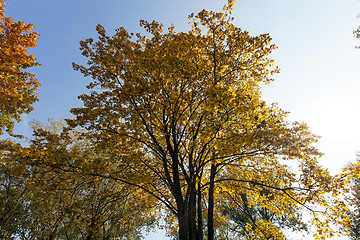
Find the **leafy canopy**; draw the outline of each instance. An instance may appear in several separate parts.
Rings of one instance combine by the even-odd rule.
[[[279,72],[269,55],[275,48],[268,33],[254,36],[234,25],[231,15],[233,1],[229,1],[222,12],[203,11],[189,16],[191,28],[188,32],[176,32],[173,25],[165,32],[162,25],[157,22],[140,21],[140,25],[147,31],[147,35],[129,33],[123,28],[119,28],[111,38],[100,24],[96,27],[99,37],[96,42],[91,38],[80,42],[82,53],[88,60],[88,66],[74,64],[74,69],[93,79],[88,86],[92,93],[80,95],[85,107],[71,109],[76,118],[67,121],[71,127],[79,126],[87,129],[86,137],[99,148],[111,153],[112,158],[106,160],[124,171],[116,171],[105,168],[92,174],[118,180],[137,187],[158,200],[176,223],[179,239],[185,240],[203,236],[204,222],[207,222],[208,238],[213,240],[217,228],[227,220],[221,213],[221,203],[234,199],[241,204],[241,196],[245,195],[251,206],[265,208],[279,217],[286,215],[293,217],[297,208],[302,206],[309,209],[316,204],[327,206],[323,196],[331,190],[332,176],[318,165],[317,158],[322,154],[312,145],[319,138],[311,133],[305,123],[286,123],[286,113],[274,104],[268,104],[261,99],[261,85],[271,83],[273,74]],[[260,230],[250,231],[256,234],[262,231],[281,239],[283,235],[269,222],[259,221]],[[314,222],[320,229],[318,233],[322,238],[334,234],[330,227],[315,216]],[[298,159],[300,174],[292,173],[286,161]],[[273,192],[270,200],[263,194],[263,190]]]

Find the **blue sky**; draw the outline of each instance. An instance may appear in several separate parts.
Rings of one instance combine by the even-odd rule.
[[[237,25],[255,35],[269,32],[278,48],[272,56],[282,72],[275,77],[275,82],[263,88],[263,97],[271,102],[276,102],[285,110],[290,112],[289,121],[305,121],[314,133],[322,136],[318,146],[325,155],[320,162],[334,173],[339,172],[346,163],[356,158],[356,151],[360,149],[360,66],[360,49],[355,49],[355,45],[360,45],[360,40],[354,39],[352,31],[360,24],[360,19],[356,17],[360,12],[360,1],[354,0],[237,0],[233,14]],[[122,26],[131,32],[143,31],[139,26],[139,19],[160,21],[167,27],[173,23],[178,31],[188,31],[187,16],[191,13],[206,9],[220,11],[226,0],[184,0],[180,1],[168,0],[135,0],[131,1],[117,0],[64,0],[60,1],[44,0],[8,0],[9,5],[6,9],[6,15],[36,25],[35,31],[40,34],[37,48],[31,51],[43,66],[32,69],[43,86],[38,90],[40,100],[35,106],[35,111],[24,117],[24,122],[16,126],[15,133],[31,134],[27,122],[34,119],[44,122],[49,118],[70,117],[69,109],[82,104],[76,97],[84,92],[88,80],[79,73],[72,70],[72,62],[83,63],[86,62],[78,49],[80,40],[96,36],[95,26],[100,22],[111,35],[115,29]],[[146,239],[165,239],[162,234],[150,236]]]

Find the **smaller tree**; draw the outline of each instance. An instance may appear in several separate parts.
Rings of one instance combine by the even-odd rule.
[[[287,202],[281,204],[275,201],[274,195],[277,194],[274,190],[262,186],[261,195],[267,203],[269,205],[273,205],[273,207],[262,207],[260,203],[254,203],[243,193],[239,193],[232,195],[224,193],[225,197],[224,201],[220,203],[222,211],[221,214],[225,216],[229,219],[221,228],[220,226],[221,235],[226,236],[226,239],[284,239],[283,230],[288,229],[292,231],[308,231],[307,226],[301,219],[301,213],[299,207]],[[282,213],[271,211],[275,208],[283,208]],[[274,175],[274,179],[269,180],[269,182],[280,176]],[[265,184],[270,186],[270,182]]]
[[[14,121],[21,122],[21,114],[26,113],[30,113],[34,109],[32,105],[34,102],[38,101],[37,95],[35,92],[40,85],[33,73],[27,72],[25,70],[30,67],[39,65],[33,55],[29,55],[27,49],[36,47],[36,42],[40,34],[33,32],[31,32],[35,26],[21,21],[17,22],[13,21],[11,17],[5,17],[5,0],[0,0],[0,135],[6,131],[13,136]]]
[[[355,208],[353,210],[348,212],[350,220],[350,223],[347,228],[348,233],[351,239],[356,240],[360,238],[360,207],[359,209],[360,203],[360,185],[359,187],[360,182],[359,179],[354,179],[354,181],[352,184],[352,192],[353,190],[352,196],[349,200],[349,204]]]
[[[2,186],[0,193],[0,199],[10,199],[1,205],[0,220],[0,236],[9,239],[81,239],[85,240],[100,239],[141,239],[145,230],[150,230],[157,223],[153,210],[157,208],[153,201],[142,197],[142,193],[122,183],[110,179],[100,178],[92,174],[93,168],[101,168],[106,164],[106,153],[96,151],[91,144],[78,138],[81,133],[74,131],[63,131],[64,124],[60,122],[54,122],[49,126],[44,127],[38,124],[34,125],[34,137],[26,148],[9,141],[2,141],[0,150],[1,162],[0,166],[7,170],[7,178],[0,179]],[[10,177],[17,179],[17,183],[8,184]],[[8,197],[7,189],[12,190],[12,195]],[[22,196],[23,202],[16,199]],[[17,206],[12,208],[6,206]]]
[[[29,191],[25,184],[25,179],[23,176],[23,168],[19,165],[14,162],[8,162],[2,157],[1,152],[6,143],[8,151],[16,145],[8,141],[2,141],[0,144],[0,213],[0,239],[14,239],[14,235],[21,235],[21,230],[19,227],[20,223],[24,221],[27,217],[27,200],[29,195]]]
[[[334,208],[333,212],[333,216],[334,220],[342,230],[346,234],[352,239],[356,240],[360,238],[360,153],[358,155],[356,163],[350,164],[344,168],[342,172],[338,177],[339,181],[343,184],[339,191],[342,196]]]

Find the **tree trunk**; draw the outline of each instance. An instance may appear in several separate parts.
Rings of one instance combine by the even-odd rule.
[[[179,228],[178,235],[179,233],[179,240],[192,240],[190,239],[189,238],[188,218],[188,214],[187,213],[183,214],[185,213],[182,214],[178,216]]]
[[[190,187],[191,187],[189,201],[189,205],[188,209],[189,215],[189,239],[194,240],[196,239],[197,232],[196,219],[196,184],[194,179],[193,182]]]
[[[189,215],[186,203],[183,197],[182,192],[180,181],[178,164],[179,165],[178,159],[177,152],[174,152],[171,147],[170,141],[171,140],[167,139],[169,152],[170,152],[173,162],[171,166],[173,174],[173,185],[172,189],[173,193],[176,203],[178,212],[177,215],[179,226],[178,235],[179,233],[179,240],[192,240],[190,239],[189,238]]]
[[[208,240],[214,240],[214,188],[215,182],[214,184],[216,172],[216,167],[213,163],[211,166],[210,180],[209,193],[208,212]]]
[[[197,233],[196,240],[203,240],[203,227],[202,210],[202,198],[200,190],[201,186],[201,184],[200,179],[198,183],[197,200]]]

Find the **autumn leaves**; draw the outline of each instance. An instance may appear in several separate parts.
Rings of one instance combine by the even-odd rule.
[[[5,17],[5,1],[1,0],[0,3],[0,87],[0,135],[6,130],[9,134],[13,134],[14,121],[21,122],[21,114],[31,112],[33,109],[32,104],[38,100],[35,92],[40,85],[33,74],[26,71],[25,70],[30,67],[39,65],[33,55],[29,55],[27,49],[36,47],[36,41],[39,36],[36,32],[31,32],[35,26],[20,21],[18,22],[13,21],[10,17]]]
[[[71,109],[75,118],[66,120],[67,124],[53,123],[52,127],[34,126],[34,135],[27,146],[2,141],[1,150],[2,173],[7,187],[1,189],[1,197],[8,200],[10,205],[2,206],[4,215],[11,204],[15,204],[22,210],[12,214],[33,219],[31,224],[25,221],[4,231],[9,236],[24,238],[19,232],[23,231],[35,238],[64,239],[119,239],[123,237],[138,239],[142,235],[135,229],[150,228],[161,219],[165,220],[165,228],[174,239],[187,240],[218,239],[245,239],[285,239],[283,228],[289,226],[294,230],[305,228],[299,214],[300,208],[315,213],[317,205],[331,209],[335,216],[345,217],[344,211],[329,203],[330,192],[335,197],[341,193],[332,190],[343,187],[341,180],[332,176],[316,162],[321,154],[313,145],[318,139],[304,123],[289,124],[286,120],[286,113],[275,105],[267,103],[261,99],[261,84],[271,82],[278,71],[269,55],[275,48],[268,34],[253,36],[234,25],[231,14],[233,1],[229,1],[222,12],[217,13],[205,10],[190,16],[191,31],[176,33],[174,26],[164,32],[160,23],[141,21],[149,36],[128,33],[124,28],[119,28],[113,36],[108,36],[101,25],[97,26],[98,40],[88,39],[79,43],[82,54],[90,60],[86,66],[74,64],[74,69],[91,78],[88,87],[92,92],[79,96],[85,106]],[[2,127],[11,133],[11,119],[28,109],[36,99],[34,92],[38,86],[33,77],[19,70],[35,65],[35,60],[20,49],[22,58],[15,58],[7,64],[1,79],[16,90],[6,90],[8,95],[23,101],[20,108],[1,100],[6,109],[15,108],[15,115],[10,115],[4,110],[0,113],[7,119]],[[314,215],[314,222],[320,230],[314,235],[322,239],[334,233],[328,221]],[[36,34],[24,35],[28,40],[22,48],[35,47]],[[48,209],[46,222],[39,218],[40,207]],[[289,161],[297,161],[299,173],[290,170]],[[28,25],[21,25],[20,33],[31,29]],[[25,196],[23,202],[14,202],[17,196]],[[24,84],[30,82],[31,86],[18,86],[19,81]],[[335,219],[324,212],[327,219]]]

